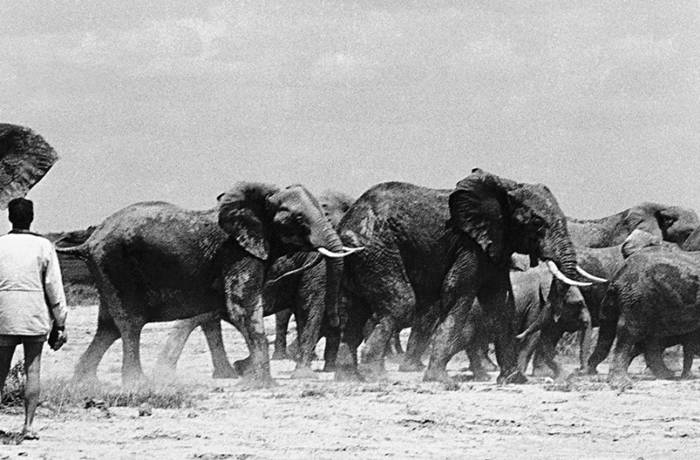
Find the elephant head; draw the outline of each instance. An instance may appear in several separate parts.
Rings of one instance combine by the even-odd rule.
[[[682,245],[692,232],[700,226],[700,221],[694,210],[676,206],[668,206],[656,203],[645,202],[628,210],[625,217],[625,223],[628,228],[630,233],[635,229],[642,230],[659,237],[667,241]]]
[[[510,257],[514,252],[529,255],[531,266],[536,266],[539,260],[546,261],[548,267],[556,277],[570,285],[590,285],[575,280],[581,272],[577,268],[576,254],[568,233],[566,219],[555,198],[546,186],[539,184],[525,184],[502,178],[475,168],[471,175],[459,182],[449,198],[450,218],[447,225],[474,240],[493,263],[503,266],[510,264]]]
[[[682,246],[683,251],[700,251],[700,226],[695,230],[690,235],[685,241]]]
[[[342,274],[342,258],[354,251],[343,247],[342,242],[324,213],[315,197],[300,185],[293,185],[283,189],[267,184],[242,182],[237,184],[229,191],[218,196],[219,214],[218,219],[220,227],[228,233],[239,246],[251,256],[261,260],[270,262],[277,257],[299,251],[317,251],[327,258],[326,269],[328,283],[338,283]],[[331,323],[337,324],[337,290],[329,289],[331,295],[327,296],[326,305]]]

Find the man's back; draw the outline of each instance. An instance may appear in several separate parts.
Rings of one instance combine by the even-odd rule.
[[[51,244],[47,239],[28,232],[6,234],[0,237],[0,334],[21,335],[39,335],[48,333],[51,326],[48,303],[52,305],[64,300],[63,290],[56,288],[62,285],[55,252]]]

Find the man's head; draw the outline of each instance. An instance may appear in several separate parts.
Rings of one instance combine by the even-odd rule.
[[[12,224],[13,228],[20,229],[29,229],[34,217],[33,208],[33,201],[23,198],[17,198],[12,200],[8,203],[9,219]]]

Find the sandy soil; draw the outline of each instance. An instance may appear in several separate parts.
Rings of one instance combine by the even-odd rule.
[[[122,458],[252,459],[257,458],[460,458],[469,456],[476,458],[694,458],[700,454],[700,381],[657,381],[644,376],[641,359],[632,364],[636,388],[619,395],[604,384],[604,376],[581,379],[568,386],[556,385],[545,379],[533,379],[530,384],[500,387],[492,383],[469,383],[464,361],[459,355],[449,364],[453,374],[463,378],[459,389],[450,391],[440,384],[422,383],[420,373],[397,373],[397,364],[389,361],[386,381],[360,384],[333,383],[331,374],[319,373],[319,381],[291,381],[292,361],[273,361],[273,374],[279,386],[269,390],[242,391],[235,380],[212,380],[211,365],[203,335],[196,330],[186,347],[178,369],[178,380],[195,395],[194,407],[179,409],[153,409],[152,415],[139,417],[137,407],[111,407],[108,415],[103,411],[75,406],[58,411],[41,407],[36,421],[42,439],[15,445],[0,445],[0,459],[31,458],[69,459]],[[46,380],[70,376],[74,364],[91,339],[97,313],[95,306],[72,309],[69,327],[70,343],[57,353],[45,350],[43,375]],[[168,332],[169,324],[153,324],[144,329],[142,354],[146,371],[152,368],[157,352]],[[118,341],[103,359],[99,374],[101,381],[119,383],[121,348]],[[245,356],[243,340],[233,328],[226,326],[224,335],[231,360]],[[4,408],[0,410],[0,429],[19,430],[22,419],[21,410]],[[275,330],[269,321],[267,332]]]

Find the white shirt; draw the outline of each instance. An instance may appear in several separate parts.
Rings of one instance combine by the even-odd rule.
[[[56,252],[51,242],[46,238],[27,232],[0,235],[0,334],[21,335],[37,335],[48,334],[51,328],[50,307],[57,307],[65,309],[66,303],[59,264]]]

